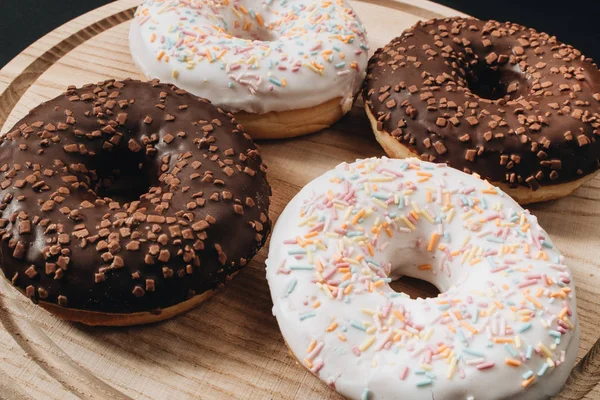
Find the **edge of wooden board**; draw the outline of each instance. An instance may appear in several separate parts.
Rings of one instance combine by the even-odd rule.
[[[49,68],[69,52],[93,37],[131,19],[140,0],[120,0],[91,11],[68,22],[44,36],[24,50],[0,70],[0,127],[4,124],[14,107],[32,84]],[[14,339],[32,358],[36,363],[46,365],[45,369],[48,374],[79,397],[92,399],[98,391],[110,398],[127,398],[127,396],[99,379],[60,350],[51,339],[31,322],[26,320],[18,320],[9,314],[8,309],[21,307],[14,301],[8,301],[0,299],[0,321]],[[567,400],[581,399],[600,382],[600,338],[573,369],[567,382],[557,398]],[[445,17],[451,15],[466,15],[450,8],[425,0],[414,2],[395,0],[354,0],[360,2],[395,9],[424,19]],[[0,379],[5,382],[0,385],[0,389],[11,398],[26,398],[23,389],[10,383],[10,380]],[[34,336],[38,339],[37,343],[45,343],[47,347],[32,347],[27,340],[27,336]],[[62,366],[62,374],[52,373],[53,367]],[[2,290],[10,289],[5,282],[1,282]],[[70,373],[65,375],[65,366]]]

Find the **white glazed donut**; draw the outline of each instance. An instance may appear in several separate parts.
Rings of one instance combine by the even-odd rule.
[[[138,7],[130,32],[130,49],[134,61],[147,77],[173,83],[194,94],[210,99],[214,104],[234,113],[245,126],[246,130],[255,137],[284,137],[313,132],[327,126],[349,111],[364,79],[368,56],[365,30],[346,0],[146,0]],[[293,114],[299,110],[305,110],[304,115]],[[262,125],[255,120],[262,116]]]
[[[541,399],[557,393],[567,378],[578,352],[579,334],[573,281],[562,257],[534,216],[496,188],[473,176],[448,167],[416,160],[371,159],[342,164],[309,183],[288,205],[277,222],[270,244],[267,272],[276,317],[286,343],[300,362],[341,394],[352,399]],[[442,292],[437,298],[413,299],[390,288],[389,282],[404,274],[433,283]]]

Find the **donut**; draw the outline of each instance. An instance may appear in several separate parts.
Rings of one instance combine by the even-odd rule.
[[[367,113],[377,139],[390,157],[419,157],[424,161],[443,162],[468,173],[475,172],[504,190],[522,204],[559,198],[567,195],[595,175],[599,168],[600,148],[600,120],[600,73],[596,64],[572,47],[560,42],[554,37],[516,24],[456,17],[419,22],[376,52],[370,60],[363,92]]]
[[[368,60],[368,50],[365,29],[346,0],[325,1],[271,0],[195,1],[145,0],[136,11],[130,32],[130,49],[134,61],[146,77],[172,83],[192,93],[209,99],[218,106],[231,112],[254,139],[283,138],[316,132],[331,125],[350,110],[355,97],[360,91]]]
[[[270,230],[268,214],[270,190],[260,153],[232,116],[211,104],[172,85],[150,82],[111,80],[78,88],[71,87],[62,95],[35,108],[0,139],[0,229],[1,271],[17,289],[34,302],[63,319],[91,325],[133,325],[159,321],[186,311],[210,296],[243,267],[263,245]]]
[[[545,231],[537,224],[537,219],[498,188],[476,177],[449,167],[415,159],[374,158],[342,164],[307,184],[290,202],[277,221],[271,240],[266,272],[274,306],[273,311],[288,347],[301,364],[348,399],[541,399],[557,393],[566,380],[577,355],[579,337],[574,284],[569,268]],[[395,291],[389,283],[403,275],[433,283],[441,292],[437,297],[411,299],[407,294]]]

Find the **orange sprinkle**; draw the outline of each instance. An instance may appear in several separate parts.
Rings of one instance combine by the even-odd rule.
[[[500,337],[494,337],[493,340],[494,343],[498,344],[513,343],[514,339],[510,338]]]
[[[392,311],[393,313],[396,317],[397,318],[401,321],[405,321],[405,319],[404,315],[397,310],[393,309],[395,310]]]
[[[316,340],[312,340],[308,347],[306,352],[308,353],[312,352],[312,351],[316,346],[317,342]]]
[[[346,340],[346,336],[344,334],[340,333],[338,335],[339,340],[343,341],[344,343]]]
[[[373,284],[373,286],[378,287],[382,286],[385,283],[383,279],[382,281],[381,279],[377,281]]]
[[[331,332],[335,330],[338,327],[338,323],[334,321],[335,322],[332,322],[330,326],[327,329],[326,327],[326,332]]]
[[[428,243],[427,249],[429,252],[433,251],[435,247],[439,237],[439,233],[435,232],[433,232],[430,238],[429,245]]]
[[[347,295],[352,291],[353,285],[354,284],[350,284],[344,289],[343,293],[346,295]]]
[[[529,386],[534,380],[535,379],[535,375],[532,376],[526,380],[521,383],[522,387],[525,388]]]
[[[305,357],[304,362],[307,366],[308,368],[312,368],[313,364],[312,363],[309,359],[306,358]]]
[[[264,25],[264,21],[260,13],[256,12],[258,13],[255,13],[256,19],[258,23],[258,25],[262,27]]]
[[[372,256],[374,255],[374,250],[371,244],[369,242],[367,245],[367,248],[371,257]]]
[[[424,265],[419,265],[418,268],[420,270],[431,270],[432,268],[433,267],[429,264],[422,264]]]
[[[320,233],[316,231],[312,231],[314,232],[310,232],[304,235],[305,238],[308,238],[316,236]]]
[[[314,302],[312,306],[312,307],[316,309],[317,308],[321,305],[320,301],[318,300]]]
[[[353,225],[358,223],[358,222],[362,217],[365,213],[365,209],[361,209],[353,218],[351,222]]]
[[[463,320],[461,321],[460,321],[462,326],[464,327],[472,333],[475,334],[479,333],[478,332],[478,330],[473,327],[467,322]]]
[[[165,54],[165,51],[160,51],[157,57],[157,60],[161,60]]]
[[[517,367],[519,367],[521,364],[521,362],[517,360],[510,358],[505,358],[505,363],[510,366]]]
[[[432,177],[432,174],[428,172],[423,171],[419,171],[418,170],[417,175],[420,176]]]

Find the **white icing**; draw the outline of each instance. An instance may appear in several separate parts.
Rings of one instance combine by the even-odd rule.
[[[306,185],[281,213],[272,235],[266,273],[274,304],[273,311],[287,344],[300,361],[344,396],[353,399],[537,399],[556,394],[565,382],[576,357],[579,339],[574,286],[568,267],[535,217],[498,189],[481,180],[451,168],[415,160],[373,159],[338,166]],[[437,298],[411,299],[395,292],[385,280],[407,275],[431,282],[443,292]],[[535,377],[533,382],[523,389],[524,376],[530,370]],[[420,217],[407,225],[403,220],[411,211]],[[352,271],[339,270],[337,262],[348,262]],[[343,293],[344,282],[352,282],[352,292]],[[519,367],[506,364],[505,358],[520,361]],[[433,232],[441,234],[428,251]],[[392,238],[380,223],[387,221]],[[526,356],[530,344],[534,350],[530,360]],[[364,348],[357,357],[352,348]],[[488,369],[479,370],[487,363],[495,363]],[[319,232],[316,236],[304,237],[311,231]],[[418,265],[428,265],[432,269],[419,269]],[[355,215],[365,209],[361,220]],[[298,236],[304,246],[296,244]],[[346,222],[347,230],[339,230]]]
[[[196,95],[208,98],[215,104],[231,111],[262,113],[314,107],[339,96],[346,112],[354,96],[360,89],[365,73],[368,56],[365,30],[346,0],[319,1],[311,0],[246,0],[232,1],[190,0],[145,0],[137,10],[130,31],[130,48],[134,61],[147,77],[171,83]]]

